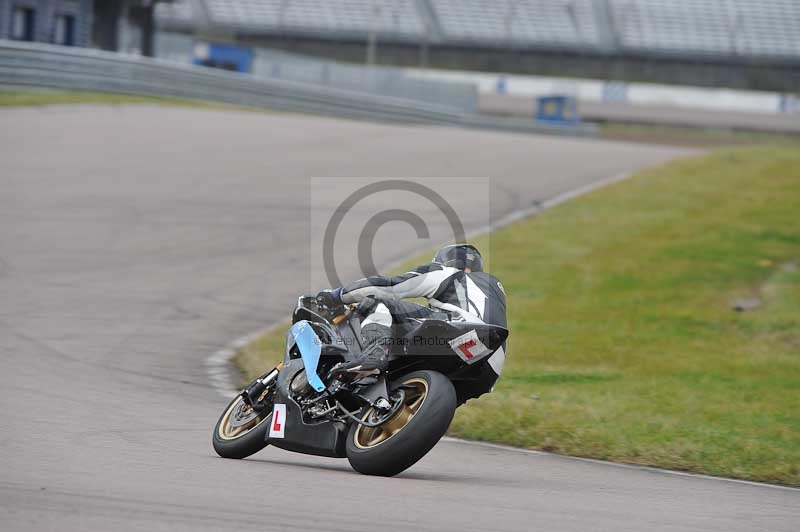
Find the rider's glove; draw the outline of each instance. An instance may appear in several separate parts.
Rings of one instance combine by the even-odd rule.
[[[342,305],[341,295],[342,289],[341,287],[330,290],[324,290],[319,292],[316,297],[316,301],[318,306],[330,309],[333,309]]]
[[[358,314],[363,318],[365,318],[370,314],[375,311],[380,302],[372,296],[368,296],[361,301],[356,308],[355,311]]]

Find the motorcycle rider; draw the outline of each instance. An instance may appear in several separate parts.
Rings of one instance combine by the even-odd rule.
[[[507,326],[505,293],[501,282],[495,277],[483,271],[483,259],[477,247],[467,244],[455,244],[441,248],[429,263],[398,276],[371,276],[332,290],[323,290],[317,296],[317,303],[330,309],[345,304],[358,304],[357,311],[364,317],[361,326],[364,347],[360,358],[337,366],[337,372],[350,372],[357,377],[384,372],[388,369],[390,345],[412,329],[418,319],[426,318],[437,312],[444,312],[453,320]],[[504,350],[492,366],[498,376],[505,357]],[[420,297],[428,299],[429,307],[401,300]]]

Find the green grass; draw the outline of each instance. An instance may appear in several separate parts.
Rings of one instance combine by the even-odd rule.
[[[60,91],[36,90],[32,91],[6,92],[0,90],[0,107],[34,106],[60,104],[153,104],[194,107],[218,109],[224,108],[229,109],[241,109],[254,110],[250,108],[206,101],[181,98],[147,96],[127,94],[79,91]]]
[[[449,432],[455,436],[588,457],[800,486],[800,177],[800,150],[778,146],[723,151],[651,170],[474,241],[491,251],[490,270],[502,279],[509,297],[510,345],[505,371],[495,391],[460,408]],[[236,361],[250,374],[263,370],[283,348],[280,331],[245,350]],[[733,312],[731,303],[741,297],[760,297],[761,307],[747,312]]]

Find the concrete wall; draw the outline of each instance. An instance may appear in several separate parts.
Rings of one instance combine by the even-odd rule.
[[[74,39],[75,46],[89,46],[91,41],[91,33],[93,0],[0,0],[0,38],[10,39],[12,35],[13,13],[16,7],[26,7],[34,10],[34,41],[46,43],[53,43],[55,38],[55,20],[58,15],[70,15],[75,18]]]
[[[425,79],[474,83],[482,95],[497,94],[532,98],[557,94],[572,96],[583,102],[589,102],[638,106],[669,106],[677,108],[698,109],[721,112],[743,112],[767,114],[791,114],[797,119],[800,115],[800,97],[791,94],[762,91],[752,91],[723,88],[706,88],[693,86],[635,83],[594,79],[562,78],[538,76],[514,75],[477,72],[428,69],[406,69],[408,75]]]

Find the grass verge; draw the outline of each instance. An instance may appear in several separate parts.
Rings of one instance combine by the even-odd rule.
[[[252,108],[200,100],[180,98],[147,96],[115,93],[76,91],[25,90],[27,91],[0,91],[0,107],[38,106],[60,104],[152,104],[219,109],[237,109],[256,110]],[[257,110],[267,112],[266,110],[258,109]]]
[[[494,392],[460,408],[450,430],[451,435],[573,455],[800,486],[800,150],[778,146],[722,151],[699,158],[672,163],[595,192],[475,241],[480,246],[491,240],[491,271],[501,278],[509,295],[510,345],[506,369]],[[250,376],[271,365],[282,349],[282,331],[261,339],[240,353],[236,361]],[[744,313],[732,310],[732,302],[742,298],[758,299],[760,306]]]

